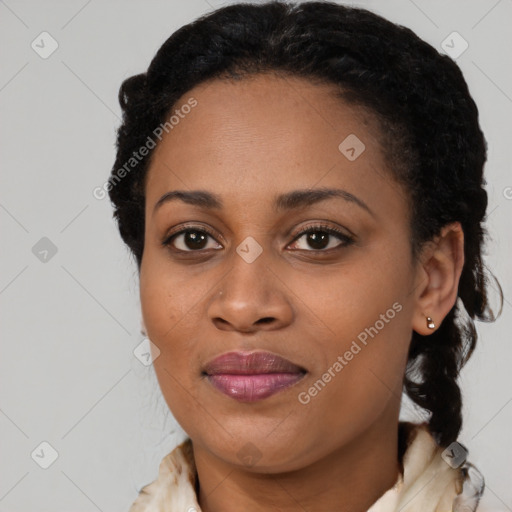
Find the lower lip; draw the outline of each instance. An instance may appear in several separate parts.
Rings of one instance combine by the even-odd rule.
[[[220,391],[230,397],[240,401],[251,402],[266,398],[293,385],[304,377],[304,373],[272,373],[268,374],[238,375],[230,374],[207,375],[208,380]]]

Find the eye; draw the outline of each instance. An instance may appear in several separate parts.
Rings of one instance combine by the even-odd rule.
[[[338,249],[351,244],[355,241],[353,237],[337,229],[327,225],[315,225],[309,226],[298,233],[290,247],[296,250],[305,250],[309,252],[327,252],[332,249]],[[192,226],[181,230],[168,236],[162,241],[162,245],[169,247],[176,252],[198,252],[202,250],[214,249],[217,250],[223,247],[215,241],[214,234],[204,227],[196,227]],[[301,239],[304,239],[305,244],[301,247],[292,247],[293,244],[299,244]],[[337,238],[339,242],[337,245],[331,246],[332,238]],[[209,247],[208,246],[209,238],[215,242]],[[312,249],[303,246],[308,243]]]
[[[354,238],[339,230],[330,226],[324,225],[316,225],[310,226],[303,230],[295,237],[294,242],[296,245],[302,238],[305,242],[302,247],[296,247],[295,249],[311,252],[319,251],[322,252],[327,252],[331,249],[337,249],[351,244],[354,242]],[[331,246],[332,238],[333,237],[337,238],[340,241],[337,245]],[[303,246],[307,244],[313,247],[312,251],[308,249]]]
[[[213,238],[213,234],[209,232],[206,228],[189,227],[167,237],[163,240],[162,245],[169,246],[179,252],[196,252],[200,250],[215,249],[222,248],[221,244],[217,244],[218,247],[208,247],[208,238]]]

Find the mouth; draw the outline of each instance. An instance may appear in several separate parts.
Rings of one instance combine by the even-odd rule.
[[[236,400],[244,402],[252,402],[266,398],[286,389],[303,379],[307,372],[305,368],[297,365],[288,360],[270,352],[229,352],[218,357],[209,362],[204,368],[202,374],[218,391]]]

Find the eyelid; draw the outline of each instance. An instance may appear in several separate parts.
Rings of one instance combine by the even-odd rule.
[[[303,236],[305,234],[315,230],[322,232],[326,232],[329,234],[337,235],[342,238],[354,240],[356,239],[355,235],[345,228],[346,232],[339,228],[330,225],[325,223],[325,221],[320,221],[314,222],[305,226],[297,233],[296,233],[292,242]]]
[[[313,249],[309,250],[299,249],[295,249],[295,251],[301,251],[316,253],[326,253],[348,245],[356,241],[356,236],[349,230],[345,228],[347,233],[340,229],[325,223],[325,221],[313,221],[302,228],[295,234],[293,239],[286,247],[292,244],[306,234],[316,231],[321,232],[325,232],[340,239],[340,244],[334,248],[326,249]],[[168,232],[164,235],[162,242],[163,247],[168,247],[172,245],[171,243],[173,238],[190,231],[203,232],[207,234],[217,242],[217,234],[207,226],[191,225],[187,224],[179,227],[177,230]],[[203,251],[212,249],[203,249],[184,251],[180,249],[171,248],[176,252],[183,253],[200,253]]]

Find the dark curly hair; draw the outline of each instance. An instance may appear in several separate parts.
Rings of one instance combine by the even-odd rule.
[[[274,1],[264,4],[239,3],[218,9],[177,30],[159,49],[146,72],[128,78],[121,85],[119,96],[123,117],[117,136],[117,155],[108,183],[109,194],[122,238],[135,257],[139,272],[144,246],[145,200],[145,180],[153,150],[139,160],[133,171],[120,175],[119,171],[147,141],[156,128],[164,123],[182,95],[200,83],[223,78],[241,79],[252,74],[272,72],[287,76],[303,77],[313,82],[332,84],[343,101],[371,110],[381,129],[381,143],[394,178],[405,186],[411,207],[412,252],[415,257],[423,243],[435,237],[446,224],[459,220],[463,228],[465,261],[459,285],[457,302],[436,331],[427,338],[413,331],[404,380],[404,390],[410,398],[429,413],[429,428],[439,445],[447,446],[458,437],[462,424],[462,399],[457,380],[460,370],[474,350],[477,336],[473,320],[493,321],[496,317],[488,303],[487,292],[489,278],[482,262],[482,249],[486,233],[482,225],[488,205],[483,170],[487,155],[487,145],[478,121],[478,111],[459,68],[452,59],[439,53],[408,28],[392,23],[369,11],[325,1],[295,4]]]

